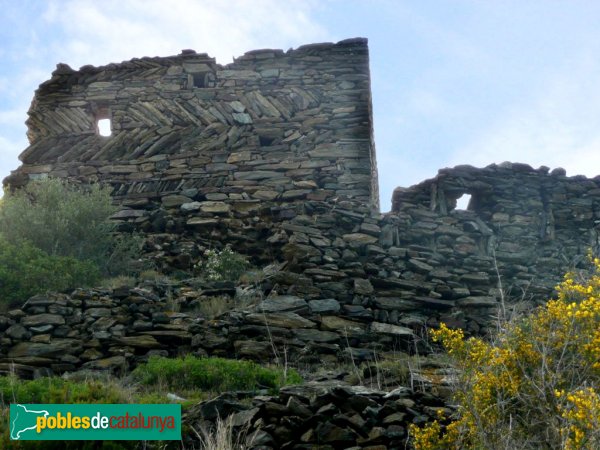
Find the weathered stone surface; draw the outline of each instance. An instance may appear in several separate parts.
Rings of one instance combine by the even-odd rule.
[[[21,320],[21,324],[26,327],[38,326],[43,325],[62,325],[65,323],[65,319],[62,316],[54,314],[39,314],[35,315],[27,316]]]
[[[84,364],[83,368],[91,370],[121,371],[127,369],[127,362],[125,357],[121,356],[115,356],[107,358],[90,361]]]
[[[259,408],[253,408],[248,410],[237,412],[239,413],[234,413],[232,419],[232,423],[234,427],[247,427],[251,426],[254,420],[259,412]]]
[[[211,201],[204,201],[206,202],[201,202],[200,206],[200,210],[207,213],[213,213],[217,214],[230,212],[231,206],[223,202]]]
[[[286,295],[272,297],[263,301],[258,305],[257,310],[264,312],[272,312],[293,311],[297,312],[309,309],[306,301],[298,297]]]
[[[21,340],[27,337],[28,336],[28,332],[26,328],[18,324],[14,324],[7,329],[5,331],[5,335],[12,338],[17,340]]]
[[[370,331],[377,333],[388,334],[398,336],[409,336],[407,337],[413,336],[414,332],[410,329],[405,327],[384,323],[374,322],[370,324]]]
[[[191,202],[191,198],[181,195],[168,195],[162,198],[162,203],[164,207],[168,208],[181,206],[183,204]]]
[[[201,209],[202,203],[200,202],[191,202],[187,203],[183,203],[180,207],[181,211],[186,212],[190,212],[197,211]]]
[[[47,357],[60,356],[64,354],[69,354],[79,352],[81,349],[81,342],[73,339],[56,339],[47,344],[43,343],[22,342],[16,345],[8,352],[8,356],[12,358],[16,358],[32,356],[38,356]]]
[[[253,123],[252,119],[250,115],[246,113],[233,113],[232,115],[235,122],[242,125],[252,124]]]
[[[172,330],[156,330],[144,332],[143,336],[144,335],[148,335],[149,337],[153,337],[160,342],[182,343],[186,342],[190,342],[192,338],[192,334],[190,332],[183,330],[174,329]]]
[[[476,306],[485,307],[497,307],[498,303],[495,298],[491,297],[483,296],[468,296],[457,301],[460,306],[469,306],[478,307]]]
[[[101,317],[92,324],[90,328],[93,331],[105,331],[112,327],[116,323],[116,319],[112,318],[110,316],[106,317]]]
[[[263,430],[257,430],[250,434],[246,438],[246,445],[261,446],[268,446],[273,444],[273,438],[270,434]]]
[[[217,219],[210,218],[196,217],[191,217],[186,223],[187,225],[195,228],[198,227],[198,228],[205,227],[211,227],[216,225],[219,223]]]
[[[219,417],[226,417],[231,414],[245,410],[246,408],[234,400],[231,395],[226,393],[198,405],[199,416],[205,420],[214,420]],[[193,410],[190,414],[194,414]]]
[[[339,331],[342,335],[347,334],[353,335],[357,332],[362,332],[366,329],[366,325],[362,323],[353,321],[336,316],[323,316],[321,319],[321,327],[323,330],[334,331]]]
[[[302,448],[364,448],[380,450],[405,447],[406,430],[411,423],[435,417],[441,407],[446,414],[451,411],[443,408],[441,400],[426,394],[429,405],[425,406],[414,402],[408,398],[413,393],[408,389],[388,395],[383,391],[355,386],[348,386],[338,380],[328,380],[321,382],[310,382],[302,385],[285,387],[278,396],[257,396],[253,398],[253,407],[249,408],[231,395],[226,394],[192,407],[190,412],[184,415],[184,424],[190,425],[205,420],[214,423],[218,417],[232,415],[233,423],[249,426],[249,436],[260,437],[262,445],[274,448],[285,448],[287,444]],[[297,432],[300,424],[304,424],[301,434]],[[187,445],[192,447],[192,440],[187,440]],[[256,433],[267,430],[266,435]],[[251,446],[256,446],[258,442],[252,441]],[[278,424],[270,427],[264,424]]]
[[[221,201],[226,200],[230,197],[227,194],[218,192],[213,192],[205,194],[206,200],[211,201]],[[233,168],[235,167],[232,165],[228,165]]]
[[[413,311],[418,308],[418,303],[413,300],[406,300],[401,298],[391,297],[375,297],[375,304],[379,309],[386,310],[409,311]]]
[[[410,259],[408,262],[408,267],[418,272],[423,273],[429,273],[433,271],[433,267],[426,263],[422,261],[415,259]]]
[[[412,297],[414,301],[426,307],[437,309],[447,309],[455,306],[455,301],[443,300],[429,297],[421,296]]]
[[[282,176],[282,174],[278,172],[272,171],[265,171],[255,170],[257,171],[241,172],[236,172],[234,175],[235,179],[252,181],[255,180],[262,180],[272,178],[277,178]]]
[[[365,279],[354,279],[354,291],[356,294],[367,295],[373,293],[374,289],[369,280]]]
[[[316,430],[316,433],[318,441],[328,443],[334,443],[338,444],[343,443],[350,443],[355,441],[356,437],[355,433],[348,429],[339,427],[329,422],[319,424]]]
[[[249,323],[280,327],[287,328],[313,328],[317,325],[314,322],[310,321],[295,313],[287,312],[282,313],[267,313],[263,314],[259,313],[246,315],[246,319]]]
[[[377,242],[377,238],[373,236],[362,233],[350,233],[342,236],[343,239],[348,242],[354,244],[371,244]]]
[[[338,313],[340,310],[340,305],[338,301],[334,299],[321,299],[317,300],[310,300],[308,303],[311,313],[315,314]]]
[[[154,336],[141,334],[136,336],[125,336],[117,337],[113,340],[120,344],[133,347],[137,347],[149,349],[154,348],[159,348],[163,346],[156,340]]]
[[[247,358],[255,360],[262,361],[269,358],[273,355],[273,350],[272,346],[269,342],[263,341],[243,340],[245,341],[235,341],[234,346],[236,353],[241,357]]]
[[[311,329],[299,329],[294,331],[295,336],[301,340],[305,341],[324,342],[335,342],[339,341],[340,337],[337,333],[326,331],[322,331]]]
[[[53,325],[47,324],[49,325],[42,325],[33,327],[29,327],[29,330],[33,333],[38,334],[47,333],[51,331],[56,327]]]
[[[381,228],[377,225],[373,223],[363,222],[360,227],[360,231],[367,234],[370,234],[378,238],[381,232]]]
[[[106,308],[90,308],[85,311],[85,315],[95,318],[101,318],[110,317],[112,313],[110,309]]]
[[[270,190],[256,190],[252,195],[252,197],[262,200],[265,200],[270,201],[275,199],[279,196],[279,192]]]

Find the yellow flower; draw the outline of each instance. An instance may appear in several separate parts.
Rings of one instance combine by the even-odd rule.
[[[534,433],[541,433],[539,438],[545,440],[554,435],[557,441],[551,444],[561,448],[595,450],[600,447],[600,310],[600,258],[590,258],[594,266],[594,273],[584,279],[569,272],[557,288],[558,296],[526,318],[504,326],[504,331],[492,341],[475,338],[466,339],[462,330],[453,330],[442,324],[439,329],[431,332],[433,340],[442,344],[459,370],[455,400],[459,405],[456,415],[451,421],[440,418],[422,428],[411,426],[411,433],[417,450],[494,448],[506,447],[507,433],[521,433],[522,437]],[[558,430],[540,430],[538,423],[557,423]]]

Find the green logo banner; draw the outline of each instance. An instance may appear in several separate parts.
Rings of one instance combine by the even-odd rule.
[[[181,440],[181,405],[176,404],[10,404],[10,440]]]

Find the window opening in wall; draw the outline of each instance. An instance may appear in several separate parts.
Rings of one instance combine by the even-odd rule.
[[[216,78],[214,73],[210,72],[203,72],[201,73],[194,73],[188,75],[188,88],[192,86],[196,88],[211,88],[216,86]]]
[[[207,87],[205,85],[205,75],[204,73],[200,73],[198,74],[193,74],[193,83],[194,87],[201,88]]]
[[[457,199],[456,205],[456,209],[459,210],[466,210],[470,209],[468,207],[471,200],[471,195],[469,194],[463,194],[462,196]]]
[[[260,136],[259,134],[259,142],[261,146],[270,146],[273,142],[276,139],[266,136]]]
[[[98,134],[101,136],[108,137],[112,135],[111,122],[112,121],[108,118],[98,119],[97,124]]]

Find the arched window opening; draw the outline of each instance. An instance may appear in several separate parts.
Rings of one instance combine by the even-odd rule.
[[[108,118],[97,119],[97,128],[99,136],[108,137],[112,135],[112,133],[111,120]]]
[[[469,204],[471,201],[471,197],[473,197],[469,194],[464,194],[456,200],[456,210],[469,210]]]

